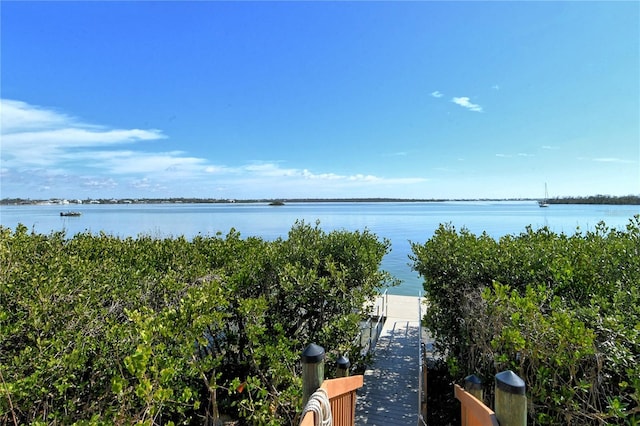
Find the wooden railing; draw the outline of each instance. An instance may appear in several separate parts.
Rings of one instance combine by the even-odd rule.
[[[329,397],[334,426],[353,426],[355,420],[356,390],[362,387],[364,378],[360,375],[355,376],[324,380],[320,388],[325,389]],[[314,412],[307,412],[300,422],[300,426],[314,426],[316,421]]]
[[[479,400],[473,395],[465,390],[460,386],[456,384],[454,388],[455,397],[461,402],[461,426],[498,426],[497,418],[494,411],[487,407],[483,402]]]
[[[387,316],[388,300],[388,290],[385,290],[382,294],[378,295],[372,303],[370,307],[371,311],[369,318],[360,324],[360,332],[354,341],[354,344],[359,344],[361,347],[361,355],[366,355],[371,351],[372,351],[377,341]]]
[[[417,421],[418,426],[426,426],[427,410],[427,379],[428,371],[426,346],[423,340],[422,309],[422,292],[419,292],[418,297],[418,349],[418,423]]]
[[[454,384],[454,394],[461,404],[461,426],[527,426],[527,400],[525,392],[526,388],[524,381],[509,369],[499,373],[495,376],[494,401],[494,407],[495,411],[484,404],[482,381],[476,375],[471,375],[465,378],[465,388]]]

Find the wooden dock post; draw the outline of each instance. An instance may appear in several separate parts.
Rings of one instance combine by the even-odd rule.
[[[525,384],[523,380],[512,371],[508,370],[497,374],[495,377],[495,413],[500,426],[526,426],[527,422],[527,400],[525,392]]]
[[[350,360],[342,354],[337,360],[336,362],[337,366],[337,377],[348,377],[349,375]]]
[[[306,405],[310,397],[322,384],[324,380],[324,364],[325,352],[324,348],[313,343],[311,343],[304,350],[301,357],[302,363],[303,396],[303,405]]]
[[[484,394],[483,393],[482,380],[477,376],[472,374],[466,377],[464,383],[464,389],[475,397],[480,401],[483,401]]]

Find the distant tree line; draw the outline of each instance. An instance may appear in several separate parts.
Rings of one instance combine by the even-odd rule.
[[[284,202],[314,203],[331,202],[365,202],[369,203],[376,202],[441,202],[454,201],[459,202],[490,201],[494,202],[505,201],[535,201],[529,198],[478,198],[474,199],[464,198],[454,198],[450,199],[438,198],[425,199],[421,198],[313,198],[243,199],[194,198],[185,197],[179,198],[144,198],[110,199],[105,198],[78,200],[67,200],[72,204],[84,203],[111,204],[159,204],[182,203],[186,204],[227,203],[261,203]],[[621,205],[640,205],[640,195],[613,196],[607,195],[575,196],[558,197],[547,200],[549,204],[598,204]],[[0,200],[0,205],[30,205],[50,202],[59,203],[62,199],[38,199],[4,198]]]
[[[561,197],[553,198],[548,200],[548,204],[596,204],[619,205],[640,205],[640,196],[636,195],[619,196],[599,195],[593,195],[595,196],[575,197]]]
[[[173,203],[180,204],[216,204],[237,203],[241,204],[258,203],[272,203],[297,202],[301,203],[344,202],[431,202],[458,201],[489,201],[484,199],[468,200],[453,199],[449,200],[445,199],[415,199],[393,198],[297,198],[293,199],[281,198],[239,199],[195,198],[182,198],[127,198],[121,199],[103,198],[79,200],[67,200],[71,204],[152,204],[169,204]],[[61,199],[35,199],[13,198],[4,198],[0,200],[0,205],[29,205],[47,203],[57,204],[61,202]],[[505,201],[496,199],[495,201]]]

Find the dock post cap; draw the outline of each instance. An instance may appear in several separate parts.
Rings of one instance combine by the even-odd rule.
[[[495,379],[496,384],[497,388],[502,390],[508,393],[518,395],[525,395],[525,382],[511,370],[507,370],[496,374]]]
[[[324,360],[325,352],[324,348],[311,342],[304,350],[302,354],[302,361],[306,363],[316,363],[320,362]]]
[[[346,357],[343,355],[341,355],[336,361],[338,368],[343,369],[348,369],[350,366],[350,360]]]
[[[464,378],[465,384],[465,389],[468,390],[475,390],[482,389],[482,380],[477,376],[472,374]]]

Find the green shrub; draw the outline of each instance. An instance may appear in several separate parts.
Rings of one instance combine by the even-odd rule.
[[[0,423],[39,424],[199,424],[212,421],[222,412],[252,424],[289,424],[296,420],[301,407],[300,353],[311,341],[324,346],[331,358],[343,353],[349,355],[355,365],[362,365],[358,346],[354,345],[364,302],[375,295],[382,287],[395,281],[378,268],[390,245],[369,232],[325,231],[302,222],[294,224],[287,238],[269,242],[253,237],[244,239],[232,229],[227,236],[199,236],[190,241],[183,238],[158,239],[145,236],[121,239],[103,234],[82,233],[68,239],[62,232],[45,235],[31,233],[22,225],[13,230],[0,228]]]
[[[528,227],[521,235],[503,237],[496,241],[484,235],[476,236],[463,229],[459,232],[449,225],[442,225],[431,239],[424,244],[413,244],[414,268],[422,275],[429,306],[424,322],[435,334],[438,349],[445,355],[452,374],[460,378],[472,373],[482,375],[489,384],[496,373],[509,367],[526,381],[529,400],[530,424],[636,424],[640,417],[640,254],[640,216],[635,216],[624,230],[609,229],[602,222],[593,231],[570,236],[554,233],[545,228],[535,231]]]

